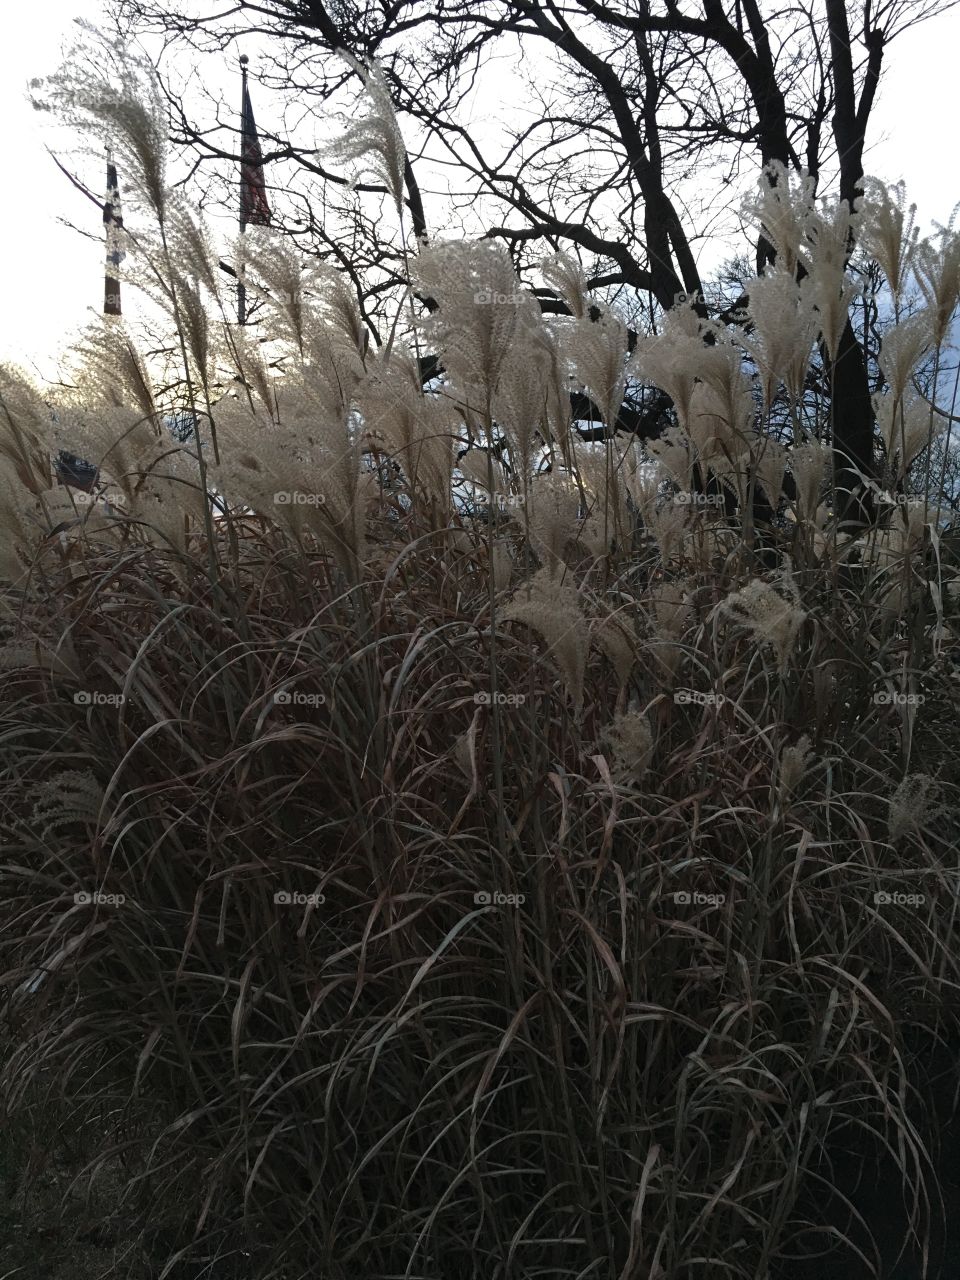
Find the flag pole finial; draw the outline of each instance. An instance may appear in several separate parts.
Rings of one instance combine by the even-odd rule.
[[[249,58],[246,54],[242,54],[239,58],[239,62],[242,67],[246,67],[249,62]]]

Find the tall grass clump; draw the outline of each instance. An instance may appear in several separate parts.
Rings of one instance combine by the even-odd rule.
[[[954,240],[916,253],[927,311],[890,323],[877,408],[879,446],[895,501],[855,536],[839,529],[829,406],[807,392],[819,337],[830,347],[860,278],[837,247],[862,222],[864,251],[898,274],[910,270],[886,193],[855,213],[816,207],[808,189],[764,185],[755,209],[779,263],[752,284],[746,329],[710,324],[683,300],[631,353],[624,321],[562,256],[543,265],[572,315],[551,326],[496,245],[442,242],[410,257],[410,282],[437,303],[375,349],[345,283],[263,233],[247,259],[271,312],[259,343],[231,324],[201,220],[167,190],[161,158],[141,157],[143,196],[157,224],[141,236],[140,271],[176,327],[188,438],[170,433],[146,359],[120,324],[92,333],[74,389],[43,396],[12,368],[0,381],[2,828],[0,967],[4,1025],[0,1088],[7,1113],[91,1107],[119,1097],[116,1126],[81,1174],[91,1182],[114,1154],[130,1164],[125,1194],[160,1274],[300,1278],[766,1277],[787,1259],[804,1224],[798,1207],[834,1134],[853,1125],[894,1153],[921,1238],[937,1212],[907,1033],[953,1036],[958,991],[957,699],[946,656],[957,635],[958,535],[915,483],[940,422],[911,378],[923,358],[946,351],[957,292]],[[675,405],[672,427],[646,447],[615,429],[624,388],[645,381],[667,391]],[[608,429],[599,446],[584,444],[570,418],[570,380],[588,390]],[[92,495],[55,483],[50,458],[67,447],[100,468]],[[416,356],[429,347],[446,373],[424,387]],[[774,514],[757,523],[758,491]]]

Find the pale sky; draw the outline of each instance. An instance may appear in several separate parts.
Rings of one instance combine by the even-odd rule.
[[[43,147],[50,134],[47,119],[34,112],[26,98],[28,80],[50,74],[59,64],[61,45],[71,41],[75,16],[97,23],[103,19],[99,0],[40,0],[39,6],[7,8],[3,17],[3,37],[0,41],[0,119],[3,123],[6,171],[5,198],[0,201],[0,241],[5,251],[5,304],[0,311],[0,361],[15,360],[44,377],[55,376],[57,354],[102,305],[104,252],[99,211],[61,175]],[[960,48],[960,6],[898,37],[888,52],[889,61],[871,124],[866,170],[890,182],[905,179],[909,201],[917,202],[922,231],[933,221],[946,222],[960,197],[960,176],[954,164],[957,87],[956,49]],[[57,218],[65,218],[97,237],[90,240],[59,224]]]

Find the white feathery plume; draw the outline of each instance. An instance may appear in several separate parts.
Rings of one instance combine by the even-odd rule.
[[[564,565],[564,555],[569,544],[577,539],[580,531],[579,512],[581,500],[579,489],[571,476],[562,472],[552,472],[533,477],[528,498],[527,519],[532,547],[546,570],[554,576]]]
[[[783,382],[794,404],[799,403],[819,326],[818,314],[814,311],[814,297],[809,277],[798,283],[789,271],[778,268],[768,268],[765,274],[749,282],[746,287],[749,298],[748,310],[754,326],[754,333],[741,335],[740,341],[760,370],[766,409],[771,406],[778,381]]]
[[[952,224],[957,212],[956,208],[948,226],[938,228],[936,236],[919,241],[914,262],[914,271],[932,314],[933,343],[939,347],[945,339],[960,298],[960,233],[953,230]],[[934,238],[940,242],[936,248],[932,242]]]
[[[759,229],[775,250],[777,264],[792,278],[795,274],[811,219],[815,211],[814,196],[815,182],[805,170],[796,175],[780,161],[772,161],[765,166],[758,182],[758,192],[744,197],[742,209],[746,221]]]
[[[771,584],[756,578],[738,591],[730,593],[720,604],[721,611],[749,630],[758,642],[769,646],[775,651],[781,672],[785,670],[801,628],[807,616],[801,605],[798,591],[790,569],[789,560],[785,557],[787,567],[780,575],[779,584],[786,589],[786,597]]]
[[[622,403],[627,379],[627,367],[628,344],[626,326],[608,309],[595,321],[588,318],[578,319],[564,329],[561,340],[561,347],[572,366],[577,379],[587,392],[600,411],[603,421],[610,432],[614,429]]]
[[[781,500],[783,480],[787,459],[787,452],[781,444],[771,436],[758,436],[751,443],[751,450],[756,476],[757,486],[762,490],[773,509],[777,509]]]
[[[345,340],[340,332],[325,323],[310,323],[307,332],[306,358],[299,375],[305,388],[309,388],[311,394],[326,405],[329,412],[337,419],[350,412],[358,388],[364,376],[364,364],[354,346]]]
[[[124,201],[147,208],[161,225],[165,220],[169,196],[166,183],[166,108],[156,72],[147,59],[136,57],[125,43],[110,41],[88,23],[79,22],[86,35],[69,50],[65,62],[49,80],[32,82],[34,108],[43,111],[56,111],[60,118],[111,147],[124,183]]]
[[[292,244],[271,228],[253,227],[245,235],[237,237],[233,247],[236,260],[243,271],[247,287],[261,292],[277,336],[291,345],[301,360],[306,357],[311,320],[308,294],[316,289],[320,272],[317,264],[305,262]]]
[[[76,404],[104,400],[116,409],[134,407],[152,424],[155,435],[161,435],[160,421],[152,380],[144,359],[123,321],[118,318],[108,322],[100,319],[85,329],[81,340],[72,350],[81,363],[74,376],[77,393],[73,399]]]
[[[541,264],[541,273],[546,286],[553,289],[567,305],[572,315],[578,319],[586,319],[591,302],[587,281],[579,264],[570,254],[559,252],[544,258]]]
[[[337,272],[326,265],[304,261],[295,247],[270,229],[256,228],[238,242],[238,251],[247,269],[249,286],[262,292],[279,340],[290,348],[297,371],[290,388],[300,383],[301,390],[324,401],[327,413],[338,417],[349,410],[355,390],[364,374],[365,337],[355,299]]]
[[[604,652],[613,666],[622,687],[628,680],[637,661],[636,638],[632,626],[626,619],[613,615],[594,621],[591,627],[591,638],[594,644]]]
[[[573,698],[575,709],[579,712],[583,703],[583,681],[589,645],[589,626],[581,608],[576,588],[568,573],[565,577],[553,576],[548,568],[543,568],[517,590],[512,600],[500,614],[502,620],[524,623],[547,643],[547,652],[555,661],[567,689]]]
[[[828,465],[832,458],[830,447],[817,440],[813,440],[792,448],[787,452],[787,462],[796,484],[799,518],[816,524],[816,514],[820,500],[820,492]]]
[[[803,259],[809,273],[811,301],[816,309],[823,340],[831,359],[836,359],[843,330],[847,322],[850,304],[862,290],[862,286],[847,276],[846,268],[853,239],[861,224],[860,212],[851,212],[845,200],[833,206],[823,199],[820,209],[812,212],[806,230],[807,244]]]
[[[492,414],[507,439],[510,464],[517,492],[523,492],[533,464],[538,435],[545,440],[548,435],[547,419],[549,394],[549,353],[542,344],[530,344],[513,352],[504,364],[502,374],[492,400]]]
[[[625,489],[621,481],[621,453],[611,439],[603,442],[602,446],[579,441],[574,447],[575,468],[580,484],[582,512],[582,523],[578,536],[579,540],[589,547],[594,555],[609,554],[612,539],[621,545],[630,526]]]
[[[905,185],[902,181],[889,187],[875,178],[867,177],[864,182],[866,193],[862,208],[863,220],[859,238],[861,247],[879,264],[896,302],[900,301],[916,249],[920,229],[915,224],[917,205],[912,203],[905,212]]]
[[[211,390],[211,376],[216,358],[219,353],[214,348],[215,336],[211,326],[207,305],[197,281],[191,279],[176,265],[171,264],[166,276],[171,291],[170,304],[170,315],[179,328],[182,335],[190,369],[195,381],[209,394]]]
[[[902,477],[908,468],[930,439],[931,418],[930,407],[916,393],[912,393],[898,404],[893,395],[874,395],[873,406],[886,448],[888,463],[896,480]],[[944,423],[933,422],[934,438],[942,432]]]
[[[688,492],[691,486],[693,460],[691,456],[689,436],[677,426],[670,426],[663,431],[659,437],[645,442],[646,451],[649,457],[660,466],[670,479],[677,484],[682,491]]]
[[[640,336],[629,366],[629,375],[656,385],[673,400],[681,427],[685,427],[688,421],[690,404],[697,378],[703,376],[712,362],[702,336],[708,327],[702,323],[689,301],[683,300],[664,314],[662,332],[658,335]],[[716,374],[717,370],[711,367],[711,373]]]
[[[386,184],[399,213],[402,209],[406,160],[406,151],[389,90],[383,72],[374,59],[367,67],[346,49],[337,49],[337,53],[359,75],[373,108],[369,115],[357,119],[343,117],[345,127],[341,136],[330,146],[330,154],[343,164],[369,157],[371,167]]]
[[[691,506],[678,504],[670,501],[650,511],[648,518],[648,526],[656,539],[659,547],[662,561],[666,565],[675,563],[684,546],[694,518]]]
[[[222,277],[218,264],[218,256],[210,236],[209,230],[200,215],[177,193],[169,197],[169,230],[168,235],[171,251],[183,276],[203,287],[214,301],[220,303],[222,296]]]
[[[33,494],[49,489],[51,480],[50,454],[52,447],[51,412],[25,372],[10,364],[0,364],[0,459],[7,458],[21,483]]]
[[[357,402],[364,419],[365,437],[374,442],[382,440],[386,452],[395,455],[401,466],[412,498],[417,502],[423,497],[444,520],[450,504],[456,412],[449,401],[434,394],[424,393],[416,358],[401,348],[394,347],[389,356],[374,360],[356,394]]]
[[[652,757],[654,744],[653,733],[648,717],[639,711],[629,711],[615,716],[612,722],[603,729],[601,739],[608,744],[612,752],[615,773],[620,780],[637,782],[648,769]]]
[[[710,471],[735,495],[738,506],[742,510],[746,507],[750,468],[752,461],[752,456],[748,441],[736,441],[728,448],[722,448],[713,455],[709,462]]]
[[[553,459],[552,442],[556,442],[560,449],[560,460],[568,467],[572,465],[570,378],[563,355],[558,334],[545,324],[529,330],[530,350],[542,354],[546,369],[546,399],[545,422],[548,435],[547,444]]]
[[[713,386],[705,382],[698,382],[694,387],[688,410],[686,430],[690,440],[695,449],[697,459],[702,463],[712,465],[713,460],[739,452],[743,447],[743,437],[738,428],[729,426],[726,412],[727,407]]]
[[[693,611],[691,592],[693,584],[691,580],[684,578],[670,580],[664,580],[651,587],[649,591],[649,600],[653,607],[651,622],[655,631],[664,638],[675,641],[681,637],[692,619]]]
[[[196,456],[167,431],[159,432],[155,419],[147,419],[137,410],[89,399],[85,409],[60,408],[52,429],[57,445],[99,467],[100,478],[112,481],[111,505],[144,537],[162,547],[173,546],[182,553],[186,550],[190,521],[200,526],[204,520],[204,496]]]
[[[42,532],[36,519],[37,497],[22,484],[10,459],[0,453],[0,580],[18,585],[26,573],[32,558],[32,554]]]
[[[648,522],[649,512],[655,508],[660,481],[656,464],[650,462],[644,453],[641,443],[635,435],[626,436],[619,432],[614,442],[619,455],[620,464],[619,468],[625,487],[644,523]]]
[[[899,549],[905,552],[917,548],[924,541],[926,525],[936,522],[938,512],[936,507],[931,507],[925,517],[924,502],[915,500],[904,504],[898,504],[894,517],[894,530],[898,536]]]
[[[779,788],[781,799],[786,800],[795,790],[810,765],[810,759],[813,754],[810,737],[805,734],[795,744],[784,747],[781,753],[779,764]]]
[[[913,373],[934,341],[934,318],[929,311],[924,310],[902,320],[885,333],[878,359],[895,404],[901,400],[909,384]]]
[[[495,593],[507,589],[510,585],[513,569],[513,562],[508,545],[503,540],[499,539],[494,542],[492,558],[489,563]]]
[[[756,415],[750,380],[744,372],[742,351],[723,333],[715,330],[715,342],[711,345],[701,344],[702,348],[697,358],[697,375],[714,393],[716,408],[712,411],[724,420],[729,432],[735,436],[746,430]]]
[[[919,830],[942,818],[946,807],[941,803],[942,789],[933,776],[921,773],[914,773],[904,776],[889,800],[888,832],[891,841],[896,841],[909,832]]]
[[[499,461],[494,458],[489,458],[485,449],[478,446],[468,450],[456,464],[466,482],[487,493],[492,471],[493,492],[506,492],[508,487],[506,473]]]
[[[539,305],[531,292],[523,290],[504,247],[491,241],[448,241],[424,247],[410,265],[411,279],[439,304],[438,309],[419,322],[429,343],[440,355],[450,379],[466,395],[472,397],[475,408],[482,411],[498,391],[507,361],[528,347],[530,334],[543,327]]]
[[[265,411],[272,423],[275,417],[276,395],[276,381],[270,371],[261,343],[256,339],[254,331],[248,326],[232,326],[227,347],[227,360],[234,369],[250,400],[254,402],[259,410]]]
[[[65,404],[59,407],[51,429],[57,447],[66,450],[96,466],[122,490],[126,505],[134,500],[136,488],[142,477],[165,449],[175,443],[169,435],[164,440],[153,423],[142,415],[139,410],[103,402],[98,405],[92,395],[81,409]]]
[[[231,503],[244,503],[265,518],[287,529],[298,542],[310,534],[331,551],[349,579],[360,573],[365,541],[363,494],[360,485],[361,469],[358,433],[352,430],[348,412],[337,414],[323,386],[310,376],[300,379],[289,378],[277,393],[279,421],[274,423],[234,397],[225,397],[218,407],[218,427],[223,443],[221,468],[210,468],[213,481]]]
[[[348,283],[343,274],[327,264],[318,264],[314,269],[314,278],[318,291],[318,302],[334,332],[338,334],[356,354],[363,361],[369,346],[369,335],[364,325],[355,291]]]

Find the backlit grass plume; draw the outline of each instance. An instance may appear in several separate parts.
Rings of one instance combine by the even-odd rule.
[[[510,356],[526,343],[528,333],[542,325],[539,307],[533,295],[522,288],[504,247],[492,241],[464,242],[439,242],[423,249],[410,266],[415,280],[425,292],[439,303],[439,310],[423,318],[421,325],[424,339],[441,354],[451,379],[479,412],[483,412],[498,392]]]
[[[589,643],[588,626],[577,598],[576,587],[569,577],[555,576],[545,568],[533,576],[516,594],[514,598],[500,613],[501,620],[523,623],[546,643],[548,656],[556,663],[576,709],[582,707],[584,671]]]
[[[776,585],[755,578],[739,590],[730,594],[722,603],[722,611],[748,629],[756,641],[768,646],[774,650],[780,670],[784,672],[793,652],[798,635],[807,615],[803,608],[796,583],[788,568],[779,578]]]
[[[905,208],[905,185],[901,183],[889,186],[872,177],[865,179],[864,222],[859,236],[861,245],[880,267],[896,304],[901,301],[916,250],[920,230],[915,224],[917,206],[913,204]]]
[[[73,125],[102,154],[104,144],[110,146],[125,181],[124,200],[131,210],[140,206],[161,226],[165,225],[168,203],[166,109],[156,72],[146,59],[138,57],[121,42],[107,40],[89,24],[79,23],[85,34],[74,46],[57,74],[44,81],[32,81],[32,103],[38,111],[56,112],[58,119]]]
[[[357,119],[346,120],[342,134],[330,148],[331,157],[342,163],[366,159],[386,185],[399,212],[402,210],[406,153],[401,132],[398,125],[390,93],[381,68],[373,61],[367,67],[346,49],[340,49],[339,54],[359,76],[372,106],[370,113]]]
[[[411,354],[395,347],[389,356],[372,363],[357,393],[365,428],[365,438],[370,446],[381,450],[401,466],[410,497],[417,503],[432,504],[434,522],[439,518],[445,523],[450,506],[456,415],[451,403],[437,395],[424,392],[417,362]]]

